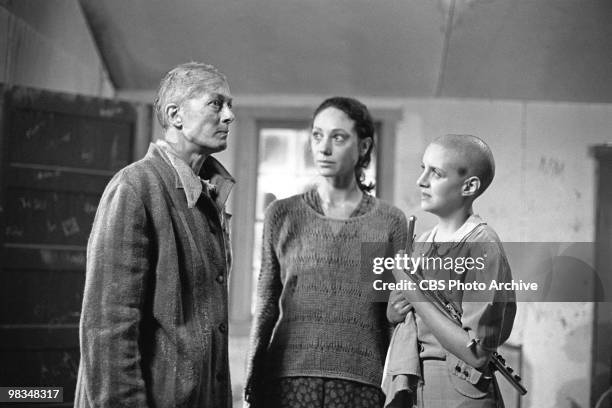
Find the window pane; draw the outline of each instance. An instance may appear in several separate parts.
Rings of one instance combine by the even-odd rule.
[[[269,203],[276,199],[288,197],[302,192],[313,183],[316,176],[316,171],[313,165],[309,147],[310,129],[266,128],[261,128],[259,135],[260,145],[257,184],[257,203],[256,220],[262,220],[265,209]]]

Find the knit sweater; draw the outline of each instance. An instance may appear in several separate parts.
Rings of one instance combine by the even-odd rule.
[[[313,190],[304,194],[277,201],[270,205],[265,215],[261,270],[258,283],[258,302],[251,338],[251,348],[245,395],[247,399],[261,392],[261,384],[270,378],[304,376],[339,378],[379,386],[389,338],[389,329],[385,315],[386,304],[374,302],[369,284],[362,279],[360,269],[361,244],[366,242],[389,243],[394,252],[405,247],[407,235],[405,217],[400,210],[370,196],[366,196],[349,219],[337,219],[324,216],[320,208],[318,194]]]

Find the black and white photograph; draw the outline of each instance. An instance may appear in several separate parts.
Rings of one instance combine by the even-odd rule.
[[[612,1],[597,0],[0,0],[0,407],[153,408],[612,408]]]

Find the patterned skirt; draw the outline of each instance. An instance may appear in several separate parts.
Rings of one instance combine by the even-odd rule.
[[[384,395],[379,387],[364,384],[353,381],[338,379],[314,377],[285,377],[271,383],[267,392],[266,407],[273,408],[382,408],[384,404]]]

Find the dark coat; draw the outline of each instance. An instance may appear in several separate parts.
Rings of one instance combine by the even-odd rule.
[[[158,146],[152,144],[145,158],[121,170],[110,182],[101,198],[88,244],[86,280],[80,327],[81,360],[74,407],[199,407],[216,408],[231,407],[231,392],[228,357],[227,275],[230,261],[226,225],[220,213],[234,181],[217,161],[209,157],[200,173],[217,185],[218,197],[213,201],[206,192],[201,195],[194,208],[189,208],[178,175]]]

